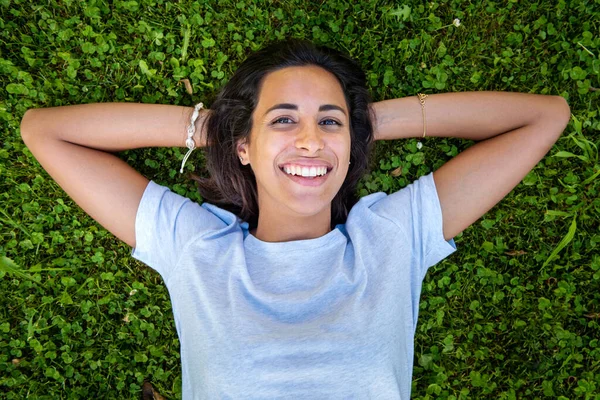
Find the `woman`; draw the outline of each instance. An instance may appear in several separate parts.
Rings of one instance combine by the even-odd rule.
[[[44,168],[81,207],[109,231],[134,248],[132,256],[160,272],[169,290],[181,347],[183,398],[409,398],[421,282],[428,268],[457,250],[452,238],[473,223],[509,193],[552,147],[569,121],[570,111],[563,97],[493,92],[423,95],[370,103],[364,74],[356,62],[337,51],[294,39],[273,44],[247,58],[220,93],[210,111],[200,110],[198,119],[190,118],[190,107],[132,104],[89,104],[26,111],[21,127],[23,140]],[[479,141],[443,166],[393,194],[375,193],[358,200],[354,196],[356,184],[367,168],[367,158],[373,141],[425,136],[452,136]],[[209,180],[196,179],[205,201],[201,206],[145,178],[111,153],[140,147],[185,146],[189,119],[194,146],[206,146]]]

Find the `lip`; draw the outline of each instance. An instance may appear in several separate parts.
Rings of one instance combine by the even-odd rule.
[[[331,169],[328,168],[327,173],[322,176],[312,178],[305,178],[301,176],[287,174],[281,167],[279,169],[281,173],[291,180],[303,186],[313,187],[317,187],[323,185],[328,178],[330,174]]]
[[[298,160],[291,160],[278,165],[279,168],[283,168],[283,166],[288,165],[297,165],[305,167],[327,167],[328,172],[332,170],[334,168],[333,167],[330,163],[323,160],[319,160],[315,162],[311,162],[306,159],[302,159]]]

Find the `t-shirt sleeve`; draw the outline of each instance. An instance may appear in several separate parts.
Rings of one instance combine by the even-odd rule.
[[[422,279],[428,268],[438,263],[457,250],[453,239],[446,241],[443,235],[443,224],[441,207],[432,173],[421,177],[401,190],[387,196],[376,203],[372,208],[376,213],[394,222],[398,227],[406,232],[407,238],[413,241],[411,245],[414,256],[418,261]]]
[[[157,184],[151,180],[144,192],[137,211],[135,223],[135,229],[136,247],[132,249],[131,256],[154,269],[166,280],[177,264],[183,249],[190,240],[203,233],[221,228],[225,225],[223,221],[197,203],[186,197],[174,193],[167,187]]]

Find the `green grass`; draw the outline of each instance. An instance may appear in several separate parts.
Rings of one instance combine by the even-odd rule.
[[[0,300],[0,397],[9,399],[106,398],[138,398],[143,378],[150,378],[160,392],[170,398],[181,397],[179,348],[168,294],[158,274],[130,257],[130,249],[87,216],[42,169],[20,139],[19,123],[27,108],[94,102],[119,101],[191,105],[202,100],[208,106],[248,52],[260,48],[266,40],[288,36],[307,38],[348,52],[363,64],[375,101],[427,92],[498,90],[562,95],[569,101],[574,118],[552,150],[503,201],[455,239],[459,251],[431,269],[424,282],[416,343],[413,395],[416,399],[519,398],[600,399],[600,216],[598,147],[600,124],[600,4],[599,0],[518,2],[462,1],[422,2],[360,1],[211,1],[48,1],[0,0]],[[469,147],[473,142],[452,138],[429,138],[419,150],[416,139],[377,143],[371,172],[363,179],[359,194],[397,191]],[[147,177],[199,202],[194,185],[177,173],[185,148],[123,151],[120,156]],[[194,152],[185,169],[203,171],[203,152]],[[180,79],[189,79],[195,93],[189,95]],[[401,166],[404,174],[395,177],[390,173]],[[450,25],[456,17],[462,26]]]

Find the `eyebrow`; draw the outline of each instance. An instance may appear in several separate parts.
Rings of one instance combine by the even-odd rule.
[[[275,105],[267,110],[264,115],[265,115],[272,111],[276,109],[298,110],[298,106],[294,104],[286,103],[281,103]],[[337,110],[341,111],[345,116],[347,116],[345,111],[340,107],[336,105],[330,104],[326,104],[320,106],[318,111],[320,112],[324,111]]]

